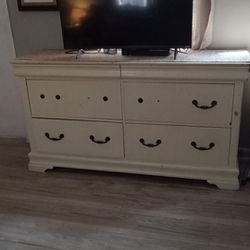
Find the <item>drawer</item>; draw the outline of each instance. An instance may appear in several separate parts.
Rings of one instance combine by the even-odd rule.
[[[116,119],[122,119],[121,110],[120,85],[119,80],[99,80],[69,81],[61,80],[63,81],[28,80],[28,89],[32,115],[33,117],[56,118],[74,118],[72,119],[91,118]]]
[[[230,129],[218,128],[208,128],[190,127],[174,126],[152,125],[146,125],[128,124],[126,126],[126,130],[125,154],[127,159],[143,162],[156,162],[178,164],[222,167],[228,165],[229,150],[230,142]]]
[[[231,121],[234,89],[233,85],[227,84],[196,84],[174,83],[176,84],[158,83],[138,83],[128,82],[123,85],[125,93],[125,111],[126,119],[132,121],[144,121],[167,122],[203,125],[218,125],[229,126]]]
[[[34,151],[48,153],[53,153],[67,155],[85,156],[102,157],[121,158],[124,156],[123,149],[123,139],[122,124],[116,123],[88,122],[72,121],[33,119],[32,121],[34,144]]]

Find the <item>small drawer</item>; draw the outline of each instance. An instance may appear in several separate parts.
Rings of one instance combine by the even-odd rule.
[[[143,162],[155,162],[185,165],[189,165],[214,166],[219,168],[228,165],[229,150],[230,142],[230,129],[189,127],[175,126],[144,125],[128,124],[126,128],[125,136],[126,140],[125,145],[125,154],[127,159]]]
[[[231,122],[234,89],[233,85],[227,84],[199,84],[177,83],[173,84],[169,83],[138,83],[128,82],[123,84],[125,95],[125,111],[126,119],[130,121],[146,121],[165,122],[204,125],[212,125],[229,126]]]
[[[124,158],[123,147],[123,139],[122,124],[116,123],[88,122],[72,121],[33,119],[32,121],[33,135],[34,141],[33,150],[39,152],[61,154],[66,155],[102,157],[119,158]]]
[[[121,110],[120,85],[119,80],[95,80],[73,81],[69,81],[61,80],[63,81],[35,80],[28,80],[28,89],[32,115],[33,117],[50,118],[80,119],[85,118],[122,119]]]

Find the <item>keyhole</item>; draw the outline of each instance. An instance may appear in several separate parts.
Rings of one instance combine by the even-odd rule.
[[[139,98],[138,101],[139,103],[143,103],[143,99],[141,98]]]

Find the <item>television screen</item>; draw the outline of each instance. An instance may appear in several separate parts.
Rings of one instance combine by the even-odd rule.
[[[192,30],[192,12],[193,0],[60,0],[59,4],[64,42],[65,49],[86,49],[109,48],[186,48],[191,46]]]

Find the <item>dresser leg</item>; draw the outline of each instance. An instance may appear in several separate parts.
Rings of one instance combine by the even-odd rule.
[[[236,191],[240,189],[240,186],[238,178],[234,178],[236,179],[228,180],[208,180],[206,181],[210,184],[213,184],[217,186],[219,189],[226,190],[232,190]]]
[[[39,172],[45,172],[46,170],[53,169],[53,166],[49,165],[34,163],[29,163],[29,166],[28,167],[30,171]]]

